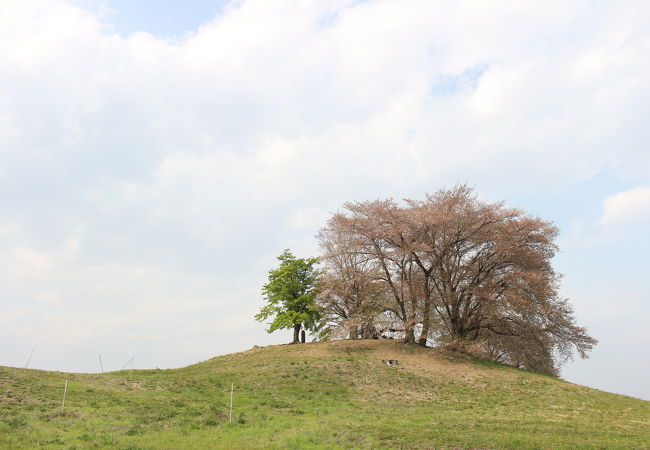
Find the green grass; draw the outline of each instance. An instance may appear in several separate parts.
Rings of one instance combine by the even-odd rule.
[[[443,354],[386,341],[362,341],[265,347],[220,357],[181,369],[125,371],[102,374],[72,374],[0,367],[0,448],[115,448],[126,449],[169,448],[341,448],[346,447],[447,448],[650,448],[650,402],[578,386],[550,377],[531,373],[454,354]],[[230,383],[235,383],[233,422],[229,422]],[[379,359],[398,359],[401,365],[396,369],[380,364]],[[60,410],[65,378],[69,383],[65,411]]]

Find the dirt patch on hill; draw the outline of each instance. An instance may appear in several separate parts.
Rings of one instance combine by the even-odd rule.
[[[418,376],[424,377],[434,380],[452,380],[458,382],[474,382],[488,378],[513,379],[518,377],[517,373],[498,369],[473,363],[470,357],[464,358],[460,355],[451,355],[444,351],[428,348],[424,348],[413,345],[405,345],[398,341],[382,340],[360,340],[358,341],[338,341],[330,343],[326,346],[320,345],[313,349],[314,353],[322,353],[329,352],[353,354],[366,354],[369,359],[381,364],[382,360],[396,360],[398,363],[394,370],[406,371]]]

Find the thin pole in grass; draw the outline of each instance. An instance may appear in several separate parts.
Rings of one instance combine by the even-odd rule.
[[[67,379],[65,380],[64,391],[62,403],[61,412],[63,412],[65,403],[66,393],[67,395],[67,389],[68,381]]]
[[[234,387],[234,383],[232,383],[231,386],[230,406],[229,421],[232,422],[232,415],[233,399]]]
[[[134,356],[126,362],[122,367],[120,370],[120,371],[122,370],[130,364],[128,363],[131,363],[134,358]]]
[[[101,354],[99,354],[99,359],[101,371],[102,375],[104,373],[103,369],[103,365],[102,361]]]
[[[34,346],[31,351],[26,364],[25,367],[26,368],[28,368],[30,362],[33,354],[35,350],[36,346]]]

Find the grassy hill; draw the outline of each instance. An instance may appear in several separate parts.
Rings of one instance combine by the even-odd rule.
[[[465,448],[650,447],[650,402],[590,389],[556,379],[454,354],[435,352],[390,341],[342,342],[271,346],[215,358],[183,369],[125,371],[102,374],[75,374],[0,367],[0,448],[92,448],[96,447],[143,448],[277,447],[282,448],[383,447]],[[233,422],[228,422],[231,383],[235,384]],[[65,379],[69,380],[65,409],[61,414],[61,401]],[[381,364],[380,359],[398,359],[398,369]]]

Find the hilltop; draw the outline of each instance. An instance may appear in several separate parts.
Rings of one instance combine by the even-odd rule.
[[[0,448],[89,448],[98,447],[133,448],[287,447],[294,448],[371,447],[461,447],[465,448],[580,447],[648,447],[650,442],[650,402],[590,389],[554,378],[464,356],[387,341],[364,340],[262,347],[218,357],[182,369],[121,371],[102,374],[78,374],[0,367]],[[228,422],[231,383],[235,384],[233,422]],[[61,400],[65,378],[69,381],[65,409],[61,414]],[[391,358],[399,361],[396,369],[380,363]]]

